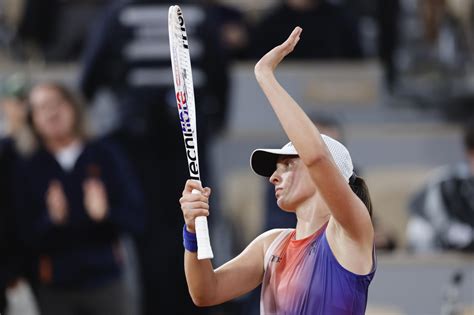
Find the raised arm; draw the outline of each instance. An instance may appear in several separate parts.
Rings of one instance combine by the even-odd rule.
[[[199,306],[208,306],[222,303],[242,295],[257,287],[262,280],[264,270],[263,266],[264,262],[264,249],[266,242],[278,231],[270,231],[258,237],[238,256],[215,270],[214,270],[210,259],[198,260],[195,252],[185,250],[185,273],[189,291],[194,303]],[[194,219],[198,216],[209,215],[209,210],[208,199],[210,195],[210,188],[202,188],[200,184],[188,179],[180,202],[188,232],[194,233]],[[201,194],[191,194],[193,189],[201,190]]]
[[[274,73],[275,69],[285,56],[292,52],[299,40],[302,31],[301,27],[296,27],[286,41],[273,49],[260,59],[255,68],[256,79],[270,103],[287,135],[295,147],[302,161],[308,168],[313,181],[330,209],[332,215],[338,224],[351,239],[355,240],[360,244],[372,244],[373,238],[373,230],[370,217],[365,206],[353,192],[339,171],[317,128],[300,107],[279,83],[276,79]]]

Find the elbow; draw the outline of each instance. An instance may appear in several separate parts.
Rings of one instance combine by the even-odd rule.
[[[257,63],[254,68],[254,74],[256,79],[259,84],[262,84],[265,80],[266,79],[272,75],[272,70],[264,67]]]
[[[262,70],[260,65],[261,64],[257,63],[254,68],[254,74],[257,80],[257,81],[261,78],[262,74]]]
[[[192,300],[195,305],[199,307],[205,307],[212,306],[218,304],[216,300],[216,295],[209,287],[202,289],[197,290],[197,288],[193,288],[189,287],[188,290]]]
[[[203,307],[210,306],[212,305],[210,304],[204,299],[197,298],[193,297],[192,300],[195,306],[199,307]]]
[[[215,305],[217,303],[213,303],[212,299],[201,294],[192,294],[191,292],[191,297],[194,304],[198,307],[206,307]]]

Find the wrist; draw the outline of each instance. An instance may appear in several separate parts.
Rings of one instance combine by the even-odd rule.
[[[262,67],[257,65],[254,70],[254,73],[258,81],[265,78],[273,74],[273,70],[271,68],[267,67]]]
[[[188,229],[186,224],[184,224],[183,229],[183,244],[185,249],[190,252],[197,252],[197,240],[196,235],[194,232],[190,232]]]
[[[256,80],[259,84],[262,87],[268,84],[273,77],[274,79],[274,75],[273,71],[269,70],[264,70],[266,71],[260,71],[255,73]]]

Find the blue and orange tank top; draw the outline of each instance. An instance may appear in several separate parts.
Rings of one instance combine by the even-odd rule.
[[[295,240],[295,229],[290,229],[282,231],[271,244],[265,255],[265,271],[262,286],[260,308],[262,314],[268,315],[272,314],[285,315],[295,314],[328,315],[364,315],[366,307],[369,285],[374,276],[376,268],[375,251],[373,255],[373,266],[371,272],[366,275],[359,275],[349,271],[339,264],[332,252],[326,238],[326,223],[315,233],[303,239]]]

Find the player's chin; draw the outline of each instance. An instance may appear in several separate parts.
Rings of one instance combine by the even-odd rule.
[[[277,204],[280,209],[286,212],[295,212],[295,208],[293,204],[286,201],[282,198],[280,198],[277,200]]]

